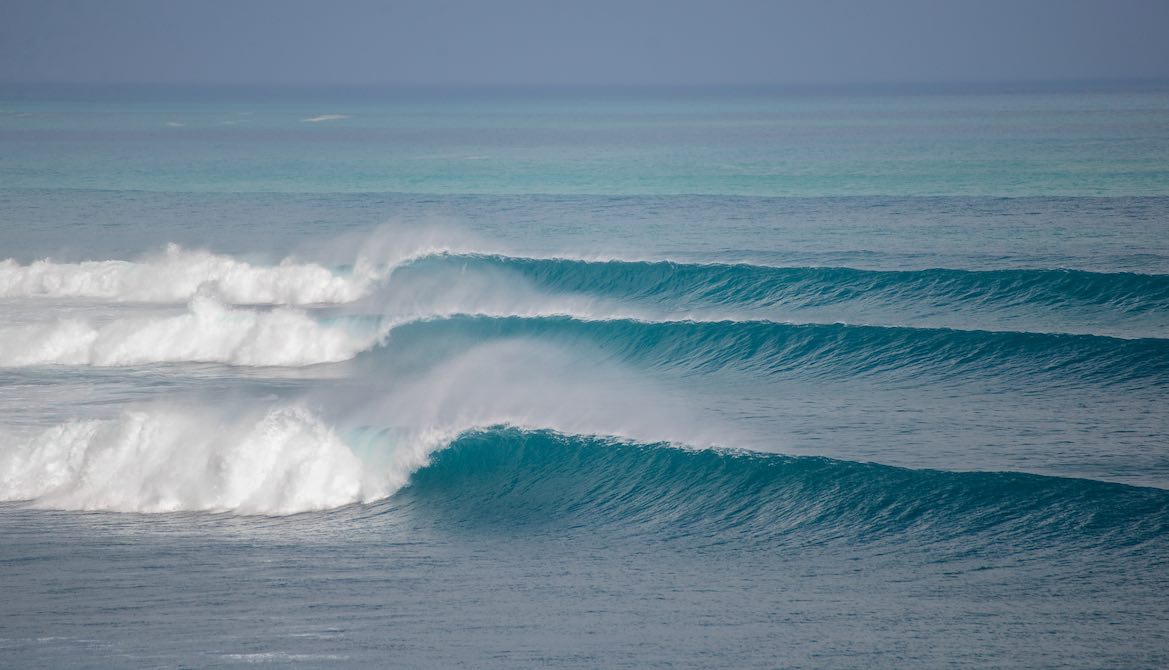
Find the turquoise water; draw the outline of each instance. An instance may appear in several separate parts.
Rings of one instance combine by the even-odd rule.
[[[717,195],[803,197],[850,196],[1165,196],[1169,179],[1164,159],[1169,144],[1164,117],[1169,95],[1159,86],[1137,91],[1053,91],[1041,94],[943,91],[798,94],[745,90],[616,91],[611,93],[567,90],[558,92],[367,94],[350,100],[323,92],[285,93],[282,99],[245,92],[171,92],[172,101],[71,103],[16,99],[3,103],[5,152],[0,171],[9,187],[240,193],[381,193],[527,195]]]
[[[15,666],[303,666],[1164,667],[1169,656],[1169,88],[1152,85],[779,91],[775,89],[332,91],[6,89],[0,102],[0,265],[0,645]]]

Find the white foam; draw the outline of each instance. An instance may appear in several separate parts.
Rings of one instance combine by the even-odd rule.
[[[65,422],[22,440],[0,438],[0,501],[25,501],[39,508],[153,513],[187,511],[229,512],[248,515],[283,515],[327,509],[385,498],[404,487],[412,472],[425,465],[433,452],[448,445],[459,432],[429,428],[400,434],[395,442],[381,434],[360,458],[331,425],[303,406],[291,404],[232,417],[204,408],[147,408],[127,410],[115,418]]]
[[[287,259],[274,266],[255,265],[245,261],[204,251],[189,251],[171,243],[162,255],[137,261],[109,260],[61,263],[43,259],[23,266],[10,259],[0,262],[0,297],[20,297],[89,298],[120,302],[182,303],[192,298],[202,285],[213,282],[225,300],[234,304],[280,304],[293,305],[346,303],[360,298],[386,272],[359,258],[350,276],[339,275],[316,263],[305,263]]]
[[[323,114],[316,116],[302,119],[303,122],[315,123],[338,120],[342,120],[350,118],[350,116],[345,114]]]
[[[599,361],[580,358],[552,345],[515,340],[479,346],[413,378],[401,381],[374,397],[333,388],[321,394],[335,408],[312,411],[297,402],[247,410],[247,401],[223,402],[221,398],[209,407],[131,408],[114,418],[68,421],[26,438],[0,437],[0,500],[23,501],[41,508],[141,512],[210,511],[279,515],[331,508],[388,497],[407,484],[412,473],[426,465],[433,454],[466,431],[498,425],[581,434],[611,435],[642,441],[711,444],[703,435],[728,435],[728,431],[660,394],[643,380]]]
[[[0,366],[9,367],[51,364],[103,366],[120,366],[175,362],[211,362],[245,366],[301,366],[346,360],[376,344],[385,334],[385,330],[375,325],[363,327],[349,323],[324,324],[295,309],[277,308],[267,311],[226,307],[207,286],[191,300],[187,313],[174,316],[118,319],[99,328],[76,318],[49,323],[0,328]]]
[[[163,512],[187,510],[230,511],[248,514],[285,514],[336,507],[386,495],[385,485],[367,480],[361,463],[328,426],[302,408],[290,407],[272,410],[260,417],[225,424],[212,417],[174,411],[128,411],[116,419],[69,422],[49,429],[0,456],[0,497],[6,500],[32,500],[39,507],[137,512]]]

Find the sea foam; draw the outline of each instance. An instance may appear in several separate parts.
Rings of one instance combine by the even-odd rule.
[[[359,259],[350,275],[340,275],[319,264],[288,259],[271,266],[256,265],[233,257],[182,248],[171,243],[160,256],[136,261],[108,260],[62,263],[44,260],[22,265],[11,259],[0,261],[0,298],[28,297],[87,298],[119,302],[180,303],[193,297],[201,286],[213,281],[225,301],[235,304],[277,304],[294,305],[347,303],[360,298],[385,273],[364,259]]]
[[[328,425],[300,407],[275,408],[261,416],[226,423],[185,411],[127,411],[116,419],[69,422],[49,429],[4,454],[0,464],[0,490],[5,500],[34,500],[38,506],[69,509],[156,512],[188,510],[227,511],[255,514],[284,514],[335,507],[386,495],[384,485],[368,480],[361,463]]]
[[[224,305],[211,285],[204,285],[190,302],[186,314],[151,318],[122,318],[99,327],[77,318],[47,323],[0,328],[0,367],[13,367],[50,364],[104,366],[122,366],[155,363],[194,362],[221,363],[243,366],[302,366],[346,360],[376,344],[387,331],[376,324],[365,325],[342,321],[327,325],[299,310],[283,307],[266,310],[233,308]]]

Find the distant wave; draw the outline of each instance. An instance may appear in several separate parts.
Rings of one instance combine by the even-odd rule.
[[[505,337],[539,338],[567,346],[583,344],[636,364],[683,370],[734,369],[805,376],[929,374],[953,377],[989,374],[1040,374],[1073,382],[1108,383],[1141,380],[1159,385],[1169,378],[1169,339],[1033,332],[1009,327],[956,329],[914,324],[914,309],[949,313],[1008,310],[1023,317],[1031,311],[1050,307],[1075,324],[1077,310],[1098,309],[1093,315],[1135,320],[1156,333],[1169,314],[1169,276],[1051,270],[929,270],[896,272],[830,268],[804,268],[525,258],[472,252],[428,238],[363,243],[351,270],[331,270],[318,263],[287,260],[270,266],[170,245],[163,254],[136,261],[0,263],[0,297],[28,299],[75,297],[112,302],[190,303],[187,314],[153,319],[117,318],[100,326],[74,319],[0,328],[0,366],[55,364],[82,365],[135,365],[162,362],[217,362],[230,364],[302,366],[351,359],[393,335],[388,347],[407,346],[420,339],[466,347]],[[908,312],[908,323],[877,326],[826,323],[822,318],[861,301],[880,306],[893,316]],[[326,319],[289,309],[265,311],[229,309],[229,305],[320,305],[353,303],[368,316]],[[776,318],[752,309],[774,305],[829,310],[810,313],[806,322]]]
[[[1036,315],[1045,315],[1058,331],[1093,333],[1102,329],[1114,334],[1109,325],[1124,320],[1124,327],[1116,330],[1169,337],[1169,275],[1026,269],[979,271],[944,269],[881,271],[836,267],[779,267],[739,264],[692,264],[663,261],[602,260],[592,261],[567,258],[538,258],[468,254],[422,256],[394,272],[404,281],[415,275],[462,273],[508,273],[510,279],[549,293],[588,295],[621,303],[629,309],[653,307],[664,313],[685,313],[707,318],[714,314],[735,315],[739,318],[774,318],[772,314],[825,313],[873,315],[900,315],[901,320],[931,320],[947,314],[951,321],[993,318],[1014,325],[1035,320]]]
[[[324,114],[315,116],[302,119],[303,122],[315,123],[338,120],[342,120],[350,118],[350,116],[345,114]]]

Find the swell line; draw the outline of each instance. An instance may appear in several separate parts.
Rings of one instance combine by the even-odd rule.
[[[456,315],[408,322],[393,327],[384,349],[424,350],[435,347],[455,351],[492,339],[535,338],[568,346],[583,345],[617,359],[660,368],[706,372],[730,369],[763,374],[783,374],[805,377],[912,376],[924,373],[948,379],[1039,375],[1069,383],[1106,384],[1140,382],[1158,386],[1169,385],[1169,340],[1112,338],[1104,336],[825,324],[793,324],[765,321],[647,321],[623,318],[594,320],[563,316],[516,317],[510,316]]]
[[[627,532],[653,533],[711,544],[734,539],[773,547],[776,540],[819,544],[843,537],[864,541],[891,540],[930,544],[961,538],[966,548],[1008,541],[1036,548],[1105,547],[1114,550],[1164,538],[1169,529],[1169,491],[1093,481],[1017,473],[917,470],[823,458],[715,450],[698,450],[504,426],[466,432],[436,454],[394,498],[448,520],[477,526],[534,525],[570,518],[587,528],[616,527]]]

